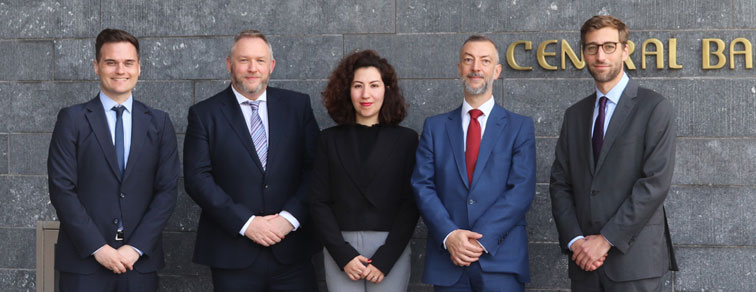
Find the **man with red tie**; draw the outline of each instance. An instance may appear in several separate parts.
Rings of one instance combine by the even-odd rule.
[[[499,76],[502,70],[496,45],[488,37],[472,36],[465,41],[460,51],[458,70],[464,86],[464,99],[462,105],[453,111],[428,118],[425,122],[416,156],[416,166],[412,178],[417,204],[428,230],[427,250],[423,282],[434,285],[435,291],[522,291],[529,277],[525,215],[534,196],[536,175],[534,126],[532,119],[511,112],[496,104],[493,95],[493,83]]]

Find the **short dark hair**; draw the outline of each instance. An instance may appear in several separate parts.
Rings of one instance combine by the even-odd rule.
[[[581,41],[581,45],[584,46],[585,44],[585,37],[587,33],[601,29],[607,27],[613,28],[617,30],[619,34],[619,42],[623,44],[623,45],[627,44],[629,33],[627,26],[619,19],[615,17],[608,15],[596,15],[586,21],[581,28],[580,33]]]
[[[99,61],[101,56],[101,49],[104,44],[108,43],[129,42],[135,47],[137,54],[138,59],[140,55],[139,50],[139,43],[137,39],[133,36],[127,32],[122,30],[106,28],[99,33],[96,39],[96,60]]]
[[[408,106],[398,85],[398,78],[394,68],[390,65],[386,59],[380,57],[374,50],[366,50],[353,53],[343,58],[331,74],[325,90],[322,94],[325,107],[333,120],[340,125],[356,123],[356,115],[354,107],[351,101],[351,84],[354,78],[355,71],[361,68],[374,67],[380,72],[382,80],[385,86],[385,91],[383,103],[379,113],[379,123],[386,125],[397,125],[407,116]]]
[[[469,37],[465,40],[465,41],[460,49],[470,42],[487,42],[491,43],[494,47],[496,54],[495,53],[497,63],[500,63],[499,52],[498,46],[489,38],[481,35],[473,35]]]

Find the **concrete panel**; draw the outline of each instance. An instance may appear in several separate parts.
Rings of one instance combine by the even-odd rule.
[[[47,160],[49,148],[49,144],[51,139],[51,134],[10,134],[10,174],[37,175],[47,175]]]
[[[73,83],[55,83],[46,82],[42,83],[14,83],[9,87],[10,105],[8,113],[8,120],[12,122],[5,125],[9,131],[18,132],[46,132],[50,133],[53,131],[58,112],[62,108],[85,102],[96,97],[99,91],[99,85],[93,82]]]
[[[753,138],[711,139],[706,138],[696,139],[690,139],[677,139],[677,147],[675,173],[673,179],[673,184],[689,184],[702,185],[706,184],[725,185],[754,185],[756,180],[756,166],[751,162],[756,149],[756,144]]]
[[[753,290],[756,285],[756,248],[728,248],[706,247],[690,247],[686,248],[677,248],[677,259],[682,271],[676,272],[675,289],[679,291],[740,291],[744,292]]]
[[[36,227],[36,221],[42,220],[47,221],[58,220],[54,209],[50,202],[49,197],[47,177],[41,176],[0,176],[0,202],[4,202],[0,206],[0,228],[29,228],[32,240],[23,244],[30,244],[33,250],[34,227]],[[8,237],[9,241],[17,242],[16,237]],[[35,258],[28,259],[33,262]],[[19,229],[8,229],[11,230],[21,230]]]
[[[48,41],[0,41],[0,52],[4,52],[0,56],[0,80],[48,80],[52,79],[53,65],[53,49],[52,42]]]
[[[0,243],[1,247],[4,252],[0,255],[0,270],[5,269],[34,269],[35,265],[35,255],[34,244],[29,244],[34,242],[35,234],[35,230],[31,228],[0,228]]]
[[[60,1],[44,0],[42,1],[6,1],[0,2],[0,21],[3,25],[3,30],[0,31],[0,38],[39,38],[62,37],[81,37],[94,36],[98,33],[100,19],[99,0],[74,0]]]

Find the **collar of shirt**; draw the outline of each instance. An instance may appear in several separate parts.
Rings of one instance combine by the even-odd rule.
[[[596,88],[596,98],[594,102],[594,109],[592,119],[593,123],[591,125],[591,134],[594,131],[595,121],[598,116],[599,106],[599,100],[601,96],[606,96],[608,100],[606,106],[605,119],[603,132],[605,133],[608,128],[613,113],[617,106],[622,94],[626,87],[629,81],[629,77],[623,71],[623,75],[620,81],[605,95]]]
[[[477,108],[484,113],[477,119],[481,127],[481,140],[485,132],[487,120],[495,104],[494,98],[492,95],[488,100]],[[469,126],[471,118],[470,119],[469,111],[473,109],[473,108],[464,98],[461,110],[461,116],[464,142],[464,149],[466,152],[466,146],[467,130]]]
[[[626,73],[623,72],[623,75],[621,79],[608,93],[604,95],[597,87],[595,89],[597,98],[594,103],[594,108],[598,108],[598,101],[601,96],[605,96],[609,99],[607,101],[617,105],[621,97],[622,93],[626,87],[629,81],[629,78]]]
[[[266,134],[267,140],[269,140],[269,128],[267,106],[267,88],[255,101],[259,101],[258,110],[258,114],[260,117],[264,127]],[[250,106],[242,103],[250,100],[244,96],[240,93],[231,85],[232,90],[245,119],[245,123],[249,131],[251,132],[251,123],[252,111]]]
[[[106,113],[112,110],[113,107],[119,105],[119,104],[112,99],[101,91],[99,95],[100,100]],[[127,112],[130,113],[132,112],[133,100],[133,96],[129,96],[129,98],[122,104],[126,109]]]

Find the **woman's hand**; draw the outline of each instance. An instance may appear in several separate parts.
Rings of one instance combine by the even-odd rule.
[[[377,268],[371,264],[369,264],[366,268],[363,273],[363,278],[364,278],[369,281],[376,284],[380,283],[384,278],[385,277],[383,273]]]
[[[368,269],[367,267],[371,261],[371,260],[361,255],[358,255],[349,262],[347,264],[344,268],[344,272],[350,279],[354,281],[362,279],[368,274],[364,272]]]

